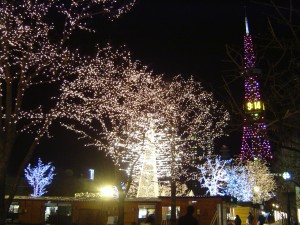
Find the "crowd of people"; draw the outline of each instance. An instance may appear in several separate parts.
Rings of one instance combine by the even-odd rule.
[[[186,210],[186,214],[182,216],[178,219],[177,225],[199,225],[199,222],[196,217],[193,216],[195,208],[191,205],[189,205]],[[249,214],[246,220],[246,225],[264,225],[265,221],[266,223],[266,219],[261,213],[258,217],[256,221],[251,211]],[[239,215],[236,215],[234,222],[234,225],[242,225],[242,221]],[[152,225],[154,221],[154,217],[149,217],[149,221],[148,218],[145,224],[144,222],[145,225],[147,224]]]
[[[246,220],[246,225],[254,225],[255,219],[252,213],[250,211],[249,214]],[[263,225],[265,223],[266,219],[262,214],[260,214],[257,219],[256,224],[257,225]],[[241,217],[240,219],[239,215],[236,215],[234,223],[236,223],[233,225],[240,225],[242,224]]]

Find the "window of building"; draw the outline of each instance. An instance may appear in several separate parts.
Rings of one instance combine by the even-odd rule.
[[[138,208],[138,220],[139,224],[143,223],[149,223],[153,224],[154,223],[155,215],[155,205],[139,205]]]
[[[55,203],[49,202],[45,204],[45,222],[58,224],[62,224],[71,223],[72,219],[71,216],[72,208],[71,204],[67,203]]]
[[[162,209],[162,221],[169,221],[171,217],[171,206],[163,206]],[[176,206],[176,219],[178,219],[180,214],[180,206]]]
[[[18,213],[19,211],[19,203],[17,202],[12,202],[12,203],[9,208],[9,213]]]
[[[12,202],[12,203],[9,208],[9,211],[7,217],[7,222],[18,222],[19,207],[19,203],[17,202]]]

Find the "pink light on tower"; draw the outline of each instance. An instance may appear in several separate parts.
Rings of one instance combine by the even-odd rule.
[[[244,109],[245,113],[243,124],[243,131],[241,151],[240,156],[239,156],[241,160],[252,160],[258,158],[263,160],[267,160],[272,159],[271,149],[269,140],[267,136],[267,129],[264,117],[264,112],[265,108],[261,96],[260,89],[260,85],[258,79],[261,74],[260,70],[256,68],[256,60],[253,47],[252,38],[249,29],[247,17],[245,17],[245,23],[246,31],[244,37],[244,58],[243,73],[245,77]]]

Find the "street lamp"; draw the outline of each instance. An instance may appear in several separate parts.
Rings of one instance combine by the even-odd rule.
[[[291,225],[290,220],[291,220],[290,216],[291,216],[290,204],[289,193],[288,186],[287,188],[287,225]],[[291,179],[291,176],[289,172],[284,172],[282,175],[283,179],[287,181]]]
[[[260,209],[264,209],[264,200],[263,195],[259,186],[254,186],[254,193],[255,193],[257,197],[256,198],[258,199],[254,200],[254,201],[259,204],[260,204]]]
[[[260,191],[260,187],[258,186],[254,186],[254,192],[259,193]]]
[[[284,172],[282,175],[285,181],[286,180],[290,180],[291,176],[289,172]]]
[[[254,197],[254,201],[252,202],[259,203],[260,203],[260,187],[258,186],[254,186],[253,191],[254,189],[255,196]]]
[[[114,186],[104,186],[100,188],[99,193],[100,191],[100,196],[106,198],[117,198],[118,196],[118,191],[116,187]]]

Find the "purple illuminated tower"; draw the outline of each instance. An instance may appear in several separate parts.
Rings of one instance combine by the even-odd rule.
[[[239,156],[241,160],[253,160],[258,158],[264,160],[270,160],[272,156],[270,149],[270,144],[268,139],[267,134],[266,124],[264,120],[264,104],[261,98],[260,89],[259,85],[258,78],[262,71],[256,68],[256,61],[253,48],[252,37],[249,32],[247,17],[245,17],[245,22],[246,32],[244,36],[244,65],[243,72],[245,79],[245,85],[244,108],[245,115],[244,119],[241,152]]]

